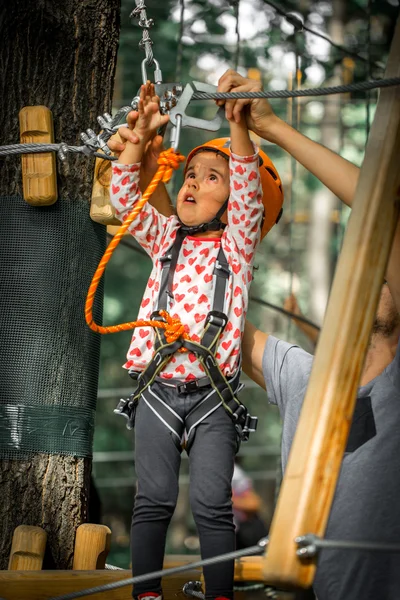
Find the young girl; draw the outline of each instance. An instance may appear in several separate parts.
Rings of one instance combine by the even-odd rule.
[[[153,267],[141,305],[139,319],[162,318],[164,309],[183,324],[190,339],[168,343],[158,328],[142,327],[134,331],[125,366],[139,384],[129,408],[135,411],[135,444],[137,487],[131,537],[133,574],[137,575],[162,569],[167,529],[177,501],[179,468],[183,441],[189,456],[191,509],[199,532],[202,558],[208,558],[234,550],[235,538],[231,499],[231,482],[238,439],[246,439],[248,431],[255,428],[255,421],[237,399],[240,373],[240,346],[247,306],[254,256],[260,239],[279,218],[283,199],[280,180],[271,162],[263,152],[258,152],[250,140],[245,119],[230,120],[231,139],[217,139],[194,149],[187,158],[184,182],[177,196],[176,216],[164,217],[147,203],[130,227],[130,231],[153,259]],[[113,168],[111,199],[119,219],[124,220],[141,196],[138,184],[141,159],[147,143],[169,118],[159,113],[159,100],[154,93],[154,86],[149,83],[141,88],[138,119],[134,130],[138,143],[128,143]],[[207,599],[233,598],[233,561],[204,568]],[[134,586],[134,598],[158,597],[162,594],[160,578]]]

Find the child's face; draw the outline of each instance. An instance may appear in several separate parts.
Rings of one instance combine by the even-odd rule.
[[[204,151],[194,156],[189,165],[186,171],[184,183],[178,194],[176,207],[178,215],[184,224],[189,226],[198,225],[208,222],[215,217],[218,211],[229,196],[230,187],[229,182],[229,164],[227,160],[221,156],[211,151]]]

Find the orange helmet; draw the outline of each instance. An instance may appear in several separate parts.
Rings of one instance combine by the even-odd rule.
[[[263,192],[264,218],[261,230],[261,240],[268,232],[279,220],[281,216],[284,196],[281,181],[278,172],[270,159],[264,151],[259,149],[259,166],[262,190]],[[212,140],[193,149],[188,155],[185,166],[185,171],[195,154],[204,151],[213,151],[221,154],[229,159],[231,153],[230,148],[230,138],[226,137],[224,138],[217,138]]]

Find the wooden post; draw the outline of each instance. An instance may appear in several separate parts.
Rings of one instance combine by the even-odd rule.
[[[54,204],[57,198],[56,164],[54,151],[45,153],[29,154],[22,154],[23,197],[28,203],[35,206],[45,206]],[[21,143],[54,143],[53,121],[51,111],[45,106],[26,106],[19,113],[20,137]]]
[[[20,525],[14,531],[9,561],[8,570],[14,571],[18,570],[31,571],[41,570],[44,556],[47,538],[47,534],[41,527],[33,526]]]
[[[110,548],[111,532],[109,528],[105,525],[87,524],[83,524],[77,528],[74,553],[73,566],[73,570],[89,570],[104,569],[107,556]]]
[[[308,388],[293,444],[272,525],[268,550],[264,563],[264,574],[266,582],[280,585],[306,587],[311,585],[315,571],[315,560],[302,562],[297,555],[296,536],[309,533],[324,535],[354,409],[358,385],[397,220],[400,177],[399,161],[400,149],[400,87],[381,91],[356,192],[352,211],[334,281],[323,330],[321,334]],[[396,28],[385,77],[398,77],[400,73],[400,19]]]

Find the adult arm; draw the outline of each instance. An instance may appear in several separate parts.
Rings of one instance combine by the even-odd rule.
[[[266,385],[263,373],[262,363],[264,351],[268,337],[268,335],[255,327],[252,323],[246,320],[242,341],[242,367],[247,376],[250,378],[263,388],[266,389]]]
[[[351,207],[359,175],[359,168],[322,145],[313,141],[297,131],[281,119],[274,113],[268,100],[262,99],[247,99],[226,101],[225,105],[227,119],[237,118],[245,105],[249,105],[247,112],[247,122],[249,129],[266,140],[278,145],[289,153],[339,198],[347,205]],[[233,70],[229,70],[219,79],[218,92],[239,92],[258,91],[262,89],[260,83],[254,80],[244,78]],[[222,99],[219,104],[225,103]]]
[[[158,169],[158,165],[157,161],[161,152],[164,150],[163,143],[163,138],[159,135],[156,136],[150,140],[145,148],[141,163],[139,186],[142,193],[144,192]],[[118,156],[125,150],[127,140],[134,144],[139,142],[139,139],[133,130],[139,115],[138,111],[131,111],[127,116],[127,127],[121,127],[116,135],[111,138],[108,143],[109,148]],[[168,193],[164,183],[160,182],[150,198],[149,203],[161,214],[167,217],[172,216],[175,212]]]

